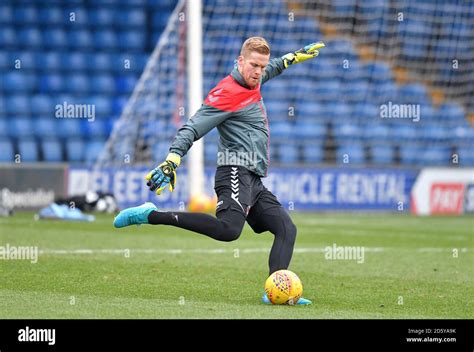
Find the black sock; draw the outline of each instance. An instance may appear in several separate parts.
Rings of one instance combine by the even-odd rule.
[[[231,241],[236,239],[239,237],[245,222],[245,216],[239,211],[229,209],[218,213],[218,218],[202,213],[178,212],[164,212],[152,211],[148,217],[148,223],[156,225],[169,225],[185,229],[206,235],[217,240],[224,241]]]

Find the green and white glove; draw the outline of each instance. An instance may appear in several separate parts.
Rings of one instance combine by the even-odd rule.
[[[315,43],[312,43],[292,53],[289,53],[283,56],[282,57],[285,69],[290,65],[300,63],[315,57],[319,55],[319,49],[320,49],[326,46],[323,42],[319,42]]]

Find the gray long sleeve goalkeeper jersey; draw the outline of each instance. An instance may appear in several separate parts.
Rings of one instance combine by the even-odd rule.
[[[260,86],[270,79],[280,74],[284,69],[283,59],[274,57],[265,68],[260,84],[253,89],[249,89],[241,75],[236,68],[226,77],[222,80],[211,90],[200,108],[178,131],[169,151],[183,157],[191,147],[194,141],[198,140],[216,126],[220,135],[218,147],[218,166],[227,165],[238,165],[246,167],[250,171],[264,178],[267,174],[270,161],[269,150],[270,134],[266,110],[260,91]]]

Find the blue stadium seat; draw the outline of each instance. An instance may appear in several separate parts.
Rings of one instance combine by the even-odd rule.
[[[153,16],[153,25],[154,31],[159,32],[161,32],[165,28],[169,18],[170,12],[156,11]]]
[[[436,111],[437,120],[441,122],[448,123],[455,125],[461,124],[465,121],[463,108],[457,103],[444,103],[439,107],[437,113]]]
[[[14,150],[13,143],[8,139],[6,139],[0,138],[0,162],[10,162],[14,161]]]
[[[284,120],[288,119],[289,115],[289,109],[292,105],[289,101],[281,100],[267,100],[265,104],[268,118],[270,121],[279,120]]]
[[[11,95],[6,98],[5,103],[6,113],[10,115],[18,116],[23,117],[28,117],[30,114],[30,102],[28,96],[22,95]]]
[[[390,138],[390,129],[388,125],[383,123],[377,123],[375,124],[368,122],[363,129],[364,136],[365,140],[375,142],[387,142]]]
[[[144,10],[139,8],[131,8],[133,9],[121,10],[117,11],[115,15],[115,24],[119,26],[124,28],[137,27],[144,27],[146,24],[146,18]]]
[[[206,164],[213,165],[215,165],[217,161],[218,157],[217,156],[218,151],[218,147],[217,143],[210,143],[206,140],[204,151],[204,156]],[[164,146],[163,148],[160,152],[162,153],[158,155],[165,155],[168,151],[169,146],[170,145],[166,144],[166,149]]]
[[[91,34],[87,30],[83,29],[79,29],[81,30],[73,30],[69,32],[68,33],[68,37],[69,47],[76,50],[87,50],[92,48],[93,46],[93,42]]]
[[[57,93],[63,91],[65,86],[69,80],[66,82],[63,81],[63,76],[56,74],[52,74],[50,75],[44,75],[40,77],[40,92],[43,93]]]
[[[409,83],[411,84],[406,84],[402,86],[398,89],[399,96],[402,103],[417,104],[427,104],[429,101],[427,89],[424,85],[417,83]]]
[[[350,122],[344,122],[340,123],[336,123],[333,128],[333,134],[335,138],[338,143],[345,143],[348,141],[353,141],[359,139],[363,136],[363,132],[358,125]]]
[[[13,11],[13,6],[11,6],[8,4],[3,4],[5,5],[0,5],[0,24],[9,24],[7,25],[13,24],[14,20]]]
[[[411,121],[399,121],[399,123],[394,125],[391,131],[391,140],[396,141],[409,142],[416,141],[420,139],[422,135],[422,131],[418,127],[411,124]]]
[[[421,165],[434,165],[443,166],[443,165],[447,166],[452,165],[452,156],[450,150],[447,146],[435,145],[429,145],[419,152],[421,152],[419,161]]]
[[[18,33],[18,45],[19,45],[24,48],[29,50],[34,49],[40,49],[42,45],[42,41],[41,34],[40,30],[39,30],[35,28],[27,28],[25,29],[21,29]]]
[[[63,155],[61,143],[57,140],[51,139],[45,139],[41,141],[41,145],[43,160],[47,162],[58,162],[63,161]]]
[[[18,143],[18,149],[21,160],[21,162],[35,162],[39,160],[39,153],[36,142],[32,139],[28,139],[26,138],[24,139],[20,139]]]
[[[10,133],[10,125],[8,120],[3,118],[0,118],[0,137],[5,137],[9,135]]]
[[[119,47],[121,50],[132,51],[143,51],[145,47],[146,43],[146,37],[144,32],[139,30],[134,31],[129,30],[120,32],[118,37],[119,41]]]
[[[67,160],[70,162],[80,162],[84,161],[85,153],[85,145],[82,139],[74,138],[68,138],[66,141],[66,146]]]
[[[287,140],[291,139],[293,135],[293,127],[291,123],[284,121],[276,121],[270,120],[270,126],[269,126],[272,139]]]
[[[114,99],[112,105],[112,112],[115,116],[119,116],[121,113],[127,102],[129,98],[130,97],[122,95],[115,98]]]
[[[108,127],[106,121],[97,119],[93,120],[95,121],[86,121],[88,120],[83,121],[83,128],[85,132],[85,134],[89,137],[96,138],[100,138],[107,137],[108,135]]]
[[[5,72],[10,68],[12,67],[14,63],[11,61],[9,53],[5,51],[0,51],[0,69]],[[1,42],[0,44],[1,46]]]
[[[34,131],[34,125],[32,121],[30,119],[22,117],[14,117],[12,122],[12,126],[10,130],[11,136],[14,137],[18,138],[29,137],[33,135]]]
[[[42,34],[44,47],[48,49],[65,49],[68,45],[68,39],[64,30],[56,28],[48,29],[44,30]],[[53,53],[57,55],[59,53]]]
[[[113,55],[105,53],[98,52],[98,53],[91,54],[89,58],[90,62],[88,69],[93,71],[97,71],[105,73],[114,69],[119,69],[114,67],[115,63],[114,59],[116,55]],[[121,68],[123,68],[123,64],[122,63]]]
[[[21,5],[23,6],[16,6],[13,10],[14,20],[17,25],[28,25],[35,24],[38,20],[37,11],[35,7],[26,5]]]
[[[275,142],[274,147],[276,146],[278,149],[278,154],[279,156],[278,161],[283,164],[285,165],[290,164],[294,164],[299,162],[299,154],[298,147],[296,143],[291,143],[287,141],[283,143],[279,144]]]
[[[365,155],[364,148],[363,144],[359,142],[347,141],[341,141],[336,150],[337,163],[345,165],[361,164],[365,163]]]
[[[66,88],[67,92],[74,94],[88,94],[89,92],[89,83],[88,76],[84,74],[74,73],[76,74],[66,75],[68,76],[63,76],[63,81],[67,82],[66,83]]]
[[[293,136],[299,139],[308,140],[314,142],[323,140],[326,136],[327,131],[325,123],[312,119],[313,120],[304,119],[298,119],[294,129]]]
[[[364,72],[364,76],[368,78],[372,82],[376,83],[381,82],[392,81],[392,73],[390,68],[387,64],[380,62],[370,62],[361,66],[361,70]]]
[[[323,144],[321,143],[304,143],[302,147],[302,153],[303,161],[306,163],[322,163],[324,160],[324,151]]]
[[[6,91],[13,93],[27,93],[31,91],[35,88],[36,84],[36,75],[26,73],[21,70],[16,71],[7,73],[1,77],[1,87]]]
[[[83,130],[81,125],[81,121],[85,120],[87,123],[87,119],[69,118],[62,118],[57,120],[56,125],[56,129],[60,137],[65,139],[79,137],[83,136]]]
[[[49,7],[39,9],[39,23],[43,24],[44,25],[59,25],[63,24],[67,21],[69,21],[69,19],[64,16],[62,11],[60,7],[53,7],[49,5],[47,6]]]
[[[112,114],[112,112],[111,99],[102,95],[95,95],[97,96],[92,96],[87,99],[87,103],[89,104],[93,104],[95,107],[95,113],[98,118],[104,117],[109,119]]]
[[[86,146],[85,153],[84,158],[85,156],[85,161],[89,164],[91,164],[97,160],[97,159],[100,155],[105,145],[105,141],[102,139],[95,139],[93,140],[88,142]]]
[[[124,94],[131,93],[136,84],[137,80],[136,76],[128,75],[126,76],[118,76],[116,79],[116,89],[119,94]]]
[[[17,42],[17,36],[13,28],[9,27],[3,27],[0,31],[0,47],[4,49],[14,47],[16,47],[18,43]]]
[[[88,56],[84,53],[80,52],[69,52],[61,54],[61,66],[63,70],[72,71],[83,71],[88,70],[91,65],[94,65],[89,60]]]
[[[58,133],[57,130],[59,124],[58,119],[55,118],[53,114],[39,118],[34,120],[34,132],[35,136],[40,138],[47,137],[56,137]]]
[[[55,111],[55,104],[49,95],[39,94],[31,97],[31,111],[36,115],[47,115],[51,116],[51,119],[54,115]]]
[[[417,143],[400,143],[399,148],[400,160],[402,165],[407,165],[411,166],[416,164],[418,163],[420,159],[420,155],[425,147],[421,144]]]
[[[17,72],[24,71],[30,71],[36,69],[36,61],[34,52],[24,51],[19,52],[11,52],[10,54],[8,67],[11,68],[16,67],[14,68],[21,69]],[[1,68],[1,63],[0,66]]]
[[[93,44],[95,49],[103,51],[106,50],[116,50],[117,48],[117,38],[115,32],[116,31],[108,30],[100,30],[96,32],[94,32],[93,39]]]
[[[51,74],[56,71],[58,71],[61,67],[61,57],[58,53],[54,52],[39,52],[35,54],[36,64],[37,69],[46,73]]]
[[[93,75],[91,78],[91,90],[93,93],[106,94],[111,94],[115,93],[115,83],[114,79],[112,75],[104,74],[96,74],[98,75]]]
[[[460,166],[474,166],[474,142],[473,144],[461,145],[457,147],[456,152],[458,156],[458,162]]]
[[[371,159],[372,163],[379,164],[388,165],[394,163],[395,154],[395,150],[393,145],[388,143],[371,143],[369,147],[370,151]]]
[[[114,12],[116,12],[112,9],[107,7],[102,7],[104,8],[95,8],[91,10],[90,10],[89,14],[90,18],[90,22],[94,24],[100,28],[106,28],[114,24]]]

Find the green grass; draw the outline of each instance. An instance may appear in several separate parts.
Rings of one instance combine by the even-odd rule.
[[[38,246],[41,252],[36,265],[26,260],[0,260],[0,318],[324,318],[474,318],[474,217],[436,217],[424,218],[398,214],[291,214],[298,228],[298,237],[290,269],[296,272],[304,282],[304,297],[314,300],[312,306],[267,306],[260,303],[267,272],[268,251],[274,237],[269,233],[255,235],[247,225],[240,239],[230,243],[221,243],[200,235],[170,227],[158,226],[133,227],[117,230],[112,227],[112,216],[101,216],[93,223],[66,223],[54,221],[33,221],[33,213],[22,213],[10,218],[0,218],[0,246]],[[341,246],[363,246],[366,250],[363,264],[352,260],[326,260],[323,249],[334,244]],[[78,249],[92,249],[92,253],[71,252]],[[458,257],[453,256],[453,249],[457,249]]]

